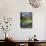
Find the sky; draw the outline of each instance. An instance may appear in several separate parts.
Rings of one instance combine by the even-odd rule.
[[[22,12],[19,14],[22,14],[22,16],[32,16],[32,12]]]

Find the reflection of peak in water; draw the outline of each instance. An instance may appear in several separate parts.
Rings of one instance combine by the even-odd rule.
[[[28,25],[32,23],[32,21],[28,22],[24,21],[26,22],[21,22],[22,25]]]
[[[32,28],[32,23],[21,23],[21,27],[24,28]]]

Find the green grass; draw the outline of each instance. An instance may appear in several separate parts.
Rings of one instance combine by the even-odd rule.
[[[31,23],[32,22],[32,18],[30,17],[23,17],[21,20],[21,22]]]

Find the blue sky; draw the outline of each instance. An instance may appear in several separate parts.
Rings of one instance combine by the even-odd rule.
[[[32,16],[32,12],[21,12],[22,16]]]

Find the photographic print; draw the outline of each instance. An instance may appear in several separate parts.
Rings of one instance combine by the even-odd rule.
[[[20,27],[23,28],[32,28],[32,12],[20,12]]]

